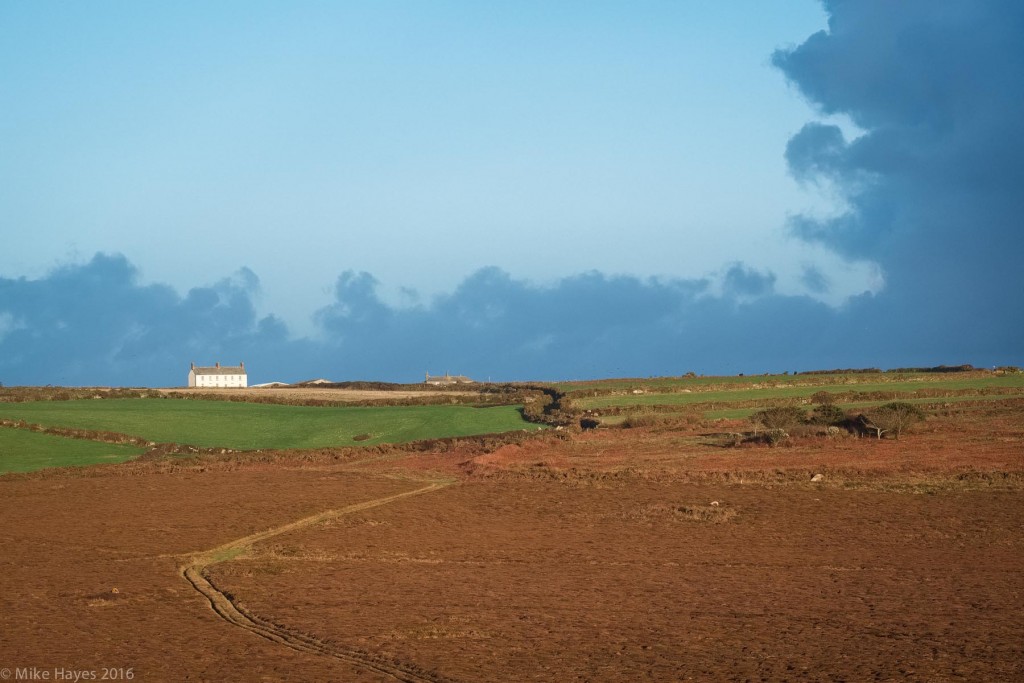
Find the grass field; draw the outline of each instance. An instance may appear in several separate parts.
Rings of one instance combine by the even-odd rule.
[[[911,382],[935,385],[953,382],[1022,377],[1016,374],[995,375],[982,370],[960,373],[902,372],[812,374],[790,374],[675,377],[621,378],[598,380],[554,382],[550,384],[565,392],[612,391],[627,391],[637,387],[652,391],[672,392],[685,390],[738,389],[770,385],[800,386],[881,384]]]
[[[565,392],[606,391],[623,391],[638,387],[656,391],[666,391],[699,390],[714,387],[741,387],[759,384],[785,384],[789,385],[820,384],[842,384],[875,383],[914,379],[920,381],[940,381],[947,376],[933,373],[880,373],[869,373],[807,374],[803,375],[789,374],[674,377],[626,378],[598,380],[556,382],[552,385]]]
[[[692,390],[688,393],[682,390],[670,392],[654,392],[579,398],[574,401],[583,408],[602,408],[612,406],[681,405],[700,403],[724,403],[764,399],[803,398],[820,391],[833,393],[854,392],[881,392],[897,394],[904,394],[922,390],[955,391],[969,390],[982,391],[994,389],[1020,389],[1024,394],[1024,375],[959,378],[955,379],[945,378],[930,381],[914,380],[848,384],[825,383],[806,386],[774,386],[755,388],[746,388],[737,383],[736,389],[704,391]],[[757,378],[749,378],[752,384]],[[804,377],[805,382],[814,380]]]
[[[123,462],[141,454],[144,449],[134,446],[109,444],[61,437],[18,429],[0,428],[0,474],[11,472],[28,472],[46,468]]]
[[[138,436],[157,442],[172,442],[205,447],[219,447],[244,450],[302,448],[408,442],[413,440],[503,432],[536,427],[524,421],[517,407],[503,406],[482,409],[463,406],[341,407],[315,407],[212,401],[157,399],[110,399],[99,400],[50,401],[0,404],[0,417],[23,420],[47,426],[109,431]],[[356,442],[354,436],[370,435]]]
[[[959,403],[971,403],[981,401],[992,401],[1016,398],[1021,398],[1021,395],[1010,396],[1002,395],[990,395],[986,396],[968,396],[944,398],[900,398],[899,401],[919,405],[925,405],[944,404],[955,405]],[[762,408],[724,408],[704,411],[703,416],[707,419],[717,419],[721,418],[732,419],[747,418]],[[875,401],[858,401],[837,403],[836,405],[845,410],[850,411],[888,404],[891,400],[877,400]]]

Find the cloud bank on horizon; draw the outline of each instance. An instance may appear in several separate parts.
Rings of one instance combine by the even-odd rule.
[[[785,156],[794,177],[842,196],[846,212],[829,218],[794,216],[789,228],[801,240],[823,245],[846,259],[874,262],[885,286],[832,307],[808,297],[779,294],[774,273],[742,263],[724,264],[717,279],[638,278],[590,272],[540,286],[493,267],[481,268],[448,293],[414,306],[386,304],[372,274],[347,270],[338,277],[331,302],[315,315],[317,335],[294,340],[279,317],[257,315],[258,276],[247,268],[211,286],[195,287],[182,296],[169,286],[141,284],[136,268],[122,255],[98,254],[86,263],[65,265],[38,279],[0,277],[0,380],[6,384],[70,384],[181,385],[189,362],[246,362],[254,381],[326,378],[415,381],[425,372],[450,372],[497,380],[781,371],[834,367],[934,365],[939,363],[1020,364],[1024,347],[1024,279],[1021,219],[1024,214],[1024,138],[1017,132],[1024,115],[1024,6],[1014,2],[855,2],[825,1],[830,26],[796,47],[776,52],[771,61],[824,115],[846,115],[862,132],[851,140],[835,125],[811,121],[789,141]],[[809,265],[802,278],[810,292],[828,292],[831,274]]]

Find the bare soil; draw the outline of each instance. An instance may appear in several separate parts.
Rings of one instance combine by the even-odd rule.
[[[553,434],[483,453],[468,441],[435,452],[295,453],[258,461],[237,455],[158,460],[0,478],[0,666],[98,670],[132,666],[136,681],[492,681],[497,680],[1024,681],[1024,421],[1018,405],[975,407],[931,420],[897,442],[855,438],[805,441],[777,447],[723,447],[717,435],[737,428],[727,423],[696,431],[599,430],[566,438]],[[187,576],[189,568],[211,587],[204,593]]]

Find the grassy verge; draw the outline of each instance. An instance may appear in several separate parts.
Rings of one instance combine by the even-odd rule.
[[[524,421],[517,407],[474,408],[465,406],[340,407],[318,407],[160,399],[112,399],[33,402],[0,405],[0,417],[53,426],[108,431],[139,436],[155,442],[172,442],[205,447],[220,447],[244,450],[299,448],[400,443],[416,440],[503,432],[537,427]]]
[[[0,428],[0,474],[11,472],[29,472],[47,468],[71,466],[83,466],[101,463],[115,463],[127,461],[143,453],[143,447],[109,444],[73,439],[9,428]]]

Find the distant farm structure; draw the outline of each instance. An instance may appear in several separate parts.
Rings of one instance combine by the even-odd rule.
[[[245,369],[244,362],[236,366],[222,366],[218,361],[213,367],[199,367],[192,362],[188,376],[188,387],[221,388],[245,388],[248,384],[247,374]]]
[[[425,376],[425,384],[437,386],[444,386],[462,384],[473,384],[475,381],[465,376],[459,375],[451,375],[446,372],[443,376],[432,376],[427,372]]]

